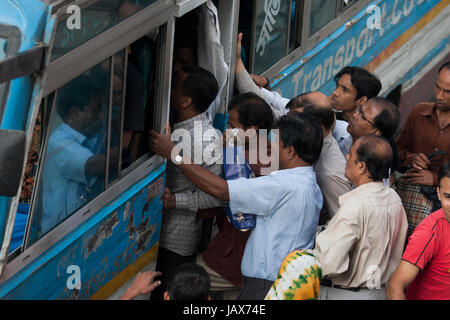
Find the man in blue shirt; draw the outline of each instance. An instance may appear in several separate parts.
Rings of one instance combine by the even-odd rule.
[[[251,179],[240,179],[227,181],[195,164],[184,156],[177,166],[197,187],[221,200],[228,201],[232,212],[252,213],[257,216],[256,226],[249,237],[241,266],[243,277],[243,284],[239,299],[262,300],[269,290],[276,276],[283,259],[292,251],[298,249],[311,249],[314,245],[314,238],[323,201],[322,195],[316,181],[316,177],[312,166],[318,159],[322,148],[323,134],[318,119],[308,114],[304,114],[297,116],[288,115],[279,119],[275,126],[278,130],[278,144],[271,152],[279,152],[279,170],[273,172],[269,175]],[[173,145],[170,136],[170,127],[166,124],[166,135],[150,132],[151,139],[149,146],[156,153],[170,160]]]
[[[42,181],[42,203],[41,232],[45,233],[54,227],[68,216],[85,204],[88,200],[102,191],[105,159],[106,155],[97,151],[102,148],[98,136],[102,128],[102,110],[105,90],[94,83],[97,78],[82,75],[65,86],[58,91],[56,110],[62,121],[58,126],[56,119],[51,120],[52,129],[45,158],[45,164]],[[118,158],[118,147],[111,149],[111,162]],[[97,186],[97,180],[101,185]]]

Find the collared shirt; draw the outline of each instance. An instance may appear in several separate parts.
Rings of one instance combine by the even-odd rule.
[[[346,161],[340,150],[336,141],[330,133],[329,135],[324,138],[322,150],[318,162],[313,166],[317,176],[317,180],[324,198],[324,203],[327,207],[329,215],[332,218],[339,208],[339,197],[352,189],[350,182],[346,179],[345,174]]]
[[[274,281],[283,260],[289,253],[296,249],[311,249],[314,244],[314,238],[323,201],[322,195],[316,181],[316,176],[311,166],[280,170],[273,172],[269,175],[252,179],[240,179],[227,181],[230,195],[230,208],[233,213],[252,213],[256,215],[256,226],[252,231],[246,245],[241,266],[243,276]]]
[[[447,152],[446,157],[438,157],[437,161],[431,160],[430,170],[433,174],[434,180],[434,184],[437,185],[437,173],[439,169],[443,164],[445,160],[450,161],[450,124],[441,130],[437,116],[436,108],[434,103],[420,103],[413,108],[409,115],[403,130],[396,142],[400,159],[404,167],[410,166],[413,158],[417,153],[422,153],[427,156],[436,151],[441,150]]]
[[[336,140],[338,144],[339,148],[344,156],[345,158],[346,154],[350,154],[350,150],[353,143],[353,140],[350,134],[347,130],[348,124],[348,122],[340,120],[336,120],[336,124],[334,129],[332,133],[333,136]]]
[[[324,276],[328,276],[334,284],[352,288],[382,285],[387,283],[400,262],[405,242],[408,225],[405,212],[401,200],[395,191],[387,187],[381,182],[371,182],[362,185],[344,195],[339,198],[340,208],[325,230],[316,237],[316,245],[314,251],[317,255],[321,264]]]
[[[42,231],[46,232],[67,217],[88,200],[83,197],[82,187],[93,185],[96,179],[93,177],[87,177],[85,171],[85,165],[88,159],[95,155],[90,150],[81,144],[87,139],[84,135],[76,131],[63,122],[51,135],[48,145],[42,183],[43,189],[43,209],[44,213],[42,218],[41,225]]]
[[[167,161],[167,176],[166,185],[176,197],[176,209],[169,209],[164,211],[162,222],[160,238],[160,246],[183,256],[188,256],[195,253],[201,234],[202,221],[197,216],[197,210],[223,206],[223,203],[214,197],[203,192],[194,186],[190,180],[181,172],[177,166],[170,161]],[[208,165],[203,157],[205,149],[211,145],[212,141],[206,138],[208,131],[215,130],[212,126],[209,115],[205,112],[187,120],[175,124],[172,137],[176,139],[175,131],[178,129],[186,129],[186,133],[190,134],[190,139],[183,139],[184,151],[191,151],[189,158],[195,163],[198,161],[201,166],[218,175],[222,175],[221,154],[217,155],[217,163]],[[222,144],[220,144],[218,150],[222,151]]]

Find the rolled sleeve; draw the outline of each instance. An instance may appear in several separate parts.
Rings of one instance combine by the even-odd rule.
[[[234,180],[227,180],[230,200],[229,204],[232,214],[245,213],[266,216],[272,212],[279,198],[277,190],[281,189],[274,186],[270,186],[271,182],[270,176],[265,176],[252,179],[248,179],[242,178]]]

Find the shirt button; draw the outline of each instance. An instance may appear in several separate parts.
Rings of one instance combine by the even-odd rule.
[[[441,129],[440,134],[443,134],[443,130],[442,131]]]

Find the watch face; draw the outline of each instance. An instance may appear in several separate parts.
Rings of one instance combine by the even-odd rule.
[[[182,157],[179,155],[177,155],[174,160],[174,163],[177,165],[181,164],[182,160]]]

